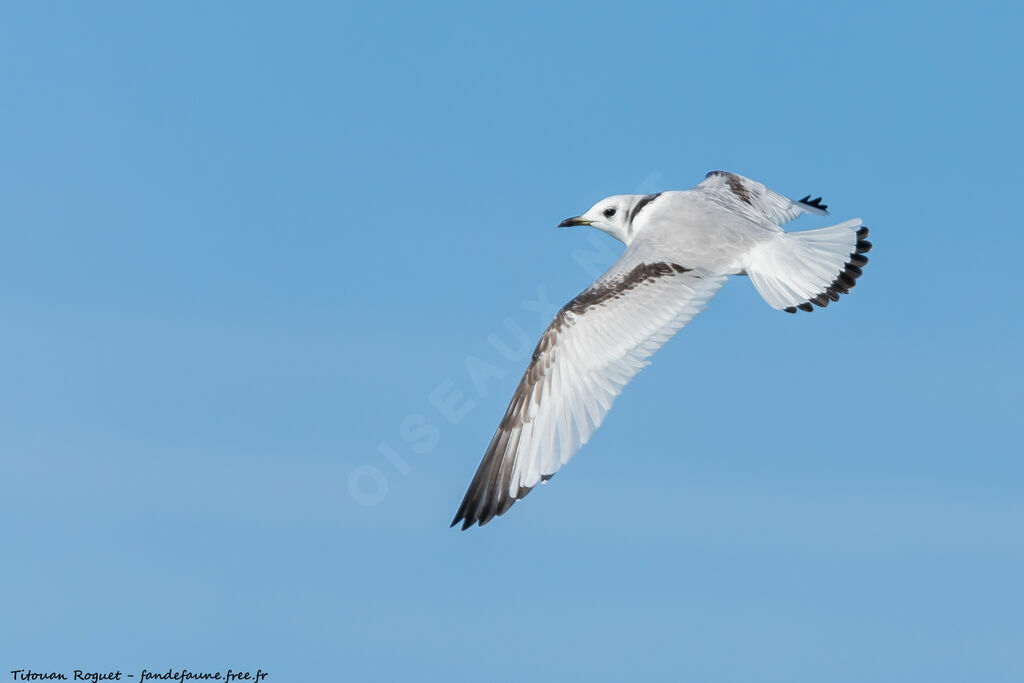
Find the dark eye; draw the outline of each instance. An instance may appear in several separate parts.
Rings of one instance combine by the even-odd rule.
[[[603,215],[606,217],[610,218],[614,216],[617,210],[613,207],[609,207],[604,210]]]

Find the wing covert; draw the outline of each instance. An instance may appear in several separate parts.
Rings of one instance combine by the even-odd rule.
[[[823,204],[820,197],[811,200],[810,195],[799,200],[792,200],[769,189],[765,185],[734,173],[722,171],[711,171],[695,189],[712,201],[742,215],[754,218],[759,222],[766,221],[772,225],[780,226],[806,213],[817,215],[827,215],[827,205]]]

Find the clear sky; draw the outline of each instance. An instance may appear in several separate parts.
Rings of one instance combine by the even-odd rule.
[[[0,671],[263,669],[278,681],[1005,681],[1024,681],[1024,450],[1022,446],[1021,167],[1020,8],[984,3],[706,3],[541,5],[314,3],[8,3],[0,12],[0,417]],[[584,288],[621,246],[604,236],[554,226],[609,194],[690,188],[714,168],[746,174],[789,196],[823,195],[833,216],[799,221],[797,230],[862,216],[876,246],[857,290],[827,310],[793,316],[774,311],[739,277],[626,388],[604,426],[557,478],[482,530],[447,527],[526,363],[526,355],[556,307]]]

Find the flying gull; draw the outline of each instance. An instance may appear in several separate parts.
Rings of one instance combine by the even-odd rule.
[[[608,271],[559,311],[542,336],[452,523],[466,529],[474,524],[484,525],[555,474],[595,432],[623,387],[647,364],[650,357],[704,308],[730,275],[747,275],[770,307],[792,313],[824,307],[850,291],[868,260],[868,231],[859,218],[821,229],[786,233],[779,227],[803,214],[828,215],[821,198],[791,200],[750,179],[731,173],[713,170],[695,189],[644,195],[617,195],[601,200],[582,215],[562,221],[558,227],[593,226],[627,245],[623,255]]]

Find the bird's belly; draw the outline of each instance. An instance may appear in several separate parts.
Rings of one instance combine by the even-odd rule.
[[[650,226],[657,235],[657,242],[682,265],[724,275],[743,274],[747,266],[748,257],[751,249],[764,240],[775,238],[774,234],[747,220],[713,205],[695,203],[678,212],[673,221],[660,221]]]
[[[726,275],[740,274],[746,269],[749,252],[758,242],[749,236],[737,231],[716,231],[710,232],[699,228],[679,230],[668,249],[679,261],[681,265]]]

